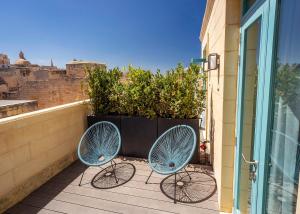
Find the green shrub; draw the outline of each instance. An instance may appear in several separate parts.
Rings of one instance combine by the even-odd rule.
[[[176,68],[169,71],[163,75],[158,71],[154,74],[148,70],[144,70],[140,68],[128,67],[127,80],[122,82],[121,81],[122,72],[117,68],[109,70],[98,68],[88,70],[88,84],[89,88],[88,93],[91,100],[91,104],[95,114],[119,114],[135,116],[140,116],[150,118],[160,117],[167,118],[198,118],[205,107],[205,91],[201,89],[200,81],[205,77],[199,73],[200,67],[196,65],[192,64],[186,69],[180,63]]]
[[[176,68],[169,71],[167,73],[162,79],[162,88],[160,94],[160,110],[159,114],[161,117],[174,118],[198,118],[201,113],[204,109],[205,102],[205,91],[201,90],[200,79],[204,78],[204,75],[199,74],[200,68],[199,66],[192,64],[185,70],[181,63]]]
[[[94,114],[107,114],[117,112],[117,108],[118,104],[114,99],[111,103],[110,97],[112,93],[113,94],[120,83],[120,79],[123,73],[117,68],[112,69],[108,70],[102,67],[96,67],[94,68],[86,68],[88,87],[88,94]]]
[[[134,116],[140,116],[145,117],[152,118],[156,116],[155,105],[156,105],[155,100],[155,95],[154,91],[155,89],[153,83],[153,74],[148,70],[144,70],[140,68],[135,68],[129,65],[129,71],[127,75],[127,81],[125,84],[125,95],[126,105],[125,109],[128,114]]]

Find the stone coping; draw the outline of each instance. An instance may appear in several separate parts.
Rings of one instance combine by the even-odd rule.
[[[13,116],[0,119],[0,125],[5,124],[10,122],[19,120],[27,118],[32,117],[39,115],[44,114],[51,112],[55,112],[56,111],[61,110],[72,107],[84,104],[88,104],[89,103],[89,99],[85,100],[84,100],[71,103],[60,105],[44,109],[34,111],[26,113],[20,114]]]
[[[0,108],[12,106],[21,105],[30,103],[34,103],[38,101],[34,100],[0,100]]]

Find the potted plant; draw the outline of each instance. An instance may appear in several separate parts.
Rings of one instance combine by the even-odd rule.
[[[119,106],[119,101],[111,98],[113,94],[120,93],[116,90],[122,90],[118,88],[121,87],[120,80],[122,76],[122,72],[117,68],[111,69],[109,70],[105,67],[100,66],[98,67],[86,67],[87,81],[87,93],[90,99],[90,105],[92,109],[93,114],[87,116],[88,127],[97,122],[105,120],[114,123],[120,130],[121,122],[119,112],[120,111]]]
[[[123,108],[128,116],[122,116],[121,120],[122,134],[122,142],[125,148],[124,151],[125,155],[134,157],[138,157],[147,158],[150,150],[153,143],[157,137],[157,117],[155,109],[156,100],[155,99],[155,90],[156,90],[153,86],[153,74],[148,70],[144,70],[140,68],[135,68],[129,65],[127,76],[127,81],[123,83],[124,87],[124,91],[122,100],[124,100],[123,104],[125,104]]]
[[[128,156],[147,158],[149,152],[151,147],[157,138],[159,136],[170,127],[182,124],[190,125],[195,130],[198,146],[200,141],[199,136],[199,117],[204,108],[205,95],[205,91],[201,90],[200,81],[204,77],[199,72],[199,66],[195,65],[190,65],[186,70],[180,63],[176,68],[169,71],[164,75],[159,72],[153,73],[151,71],[129,66],[126,77],[122,76],[122,72],[117,68],[111,69],[101,68],[87,69],[88,89],[88,93],[94,114],[87,117],[89,126],[97,121],[106,120],[113,122],[119,127],[121,133],[122,143],[122,154]],[[196,152],[192,162],[196,164],[199,160],[198,152]]]
[[[199,73],[200,69],[198,65],[190,65],[186,70],[180,63],[176,68],[168,72],[163,79],[163,84],[161,84],[160,95],[160,99],[158,125],[158,135],[160,135],[168,129],[174,126],[183,124],[191,126],[194,130],[196,134],[198,147],[199,147],[200,137],[199,129],[200,121],[199,121],[201,112],[204,110],[205,92],[204,90],[200,90],[201,86],[199,81],[205,77]],[[197,151],[191,161],[195,163],[199,161],[199,154]]]

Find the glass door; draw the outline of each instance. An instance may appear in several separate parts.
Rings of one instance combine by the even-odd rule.
[[[300,2],[295,0],[288,1],[278,0],[264,0],[253,3],[253,7],[244,16],[242,20],[241,31],[240,60],[238,90],[237,119],[236,133],[237,137],[235,168],[234,213],[300,213],[299,183],[300,163],[300,41]]]
[[[279,11],[277,33],[277,42],[276,53],[273,62],[274,62],[273,77],[274,78],[271,90],[273,91],[270,101],[272,103],[270,117],[271,122],[269,130],[270,136],[268,140],[267,158],[266,189],[266,199],[265,212],[278,214],[285,213],[289,214],[296,213],[297,205],[297,201],[299,201],[298,194],[300,166],[300,21],[300,1],[290,0],[292,1],[281,1],[279,4]]]
[[[251,193],[253,183],[256,181],[256,174],[258,161],[256,160],[254,155],[255,143],[256,123],[258,87],[258,73],[260,72],[259,61],[260,47],[259,49],[260,41],[261,20],[257,19],[252,25],[244,31],[244,49],[243,74],[242,84],[240,92],[242,93],[241,98],[241,105],[239,108],[240,114],[239,121],[240,119],[240,124],[239,128],[240,132],[238,140],[240,148],[239,170],[238,203],[238,209],[243,213],[250,213],[251,209]]]
[[[252,15],[249,19],[245,21],[241,28],[240,62],[239,68],[238,87],[237,119],[236,142],[235,179],[234,204],[234,209],[235,213],[256,213],[257,197],[257,185],[259,166],[260,162],[259,153],[260,142],[259,140],[262,110],[261,106],[262,100],[262,93],[264,77],[264,64],[265,48],[264,42],[266,30],[265,30],[267,19],[265,14],[266,4],[262,4]]]

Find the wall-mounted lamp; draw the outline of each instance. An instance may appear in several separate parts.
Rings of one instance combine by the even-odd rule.
[[[219,55],[216,53],[212,53],[208,55],[207,59],[205,58],[193,58],[191,59],[191,63],[199,64],[201,65],[202,63],[203,71],[206,72],[213,70],[219,70],[220,62],[220,55]]]
[[[220,57],[217,53],[213,53],[208,55],[207,65],[207,69],[206,71],[214,70],[219,69],[220,63]]]

